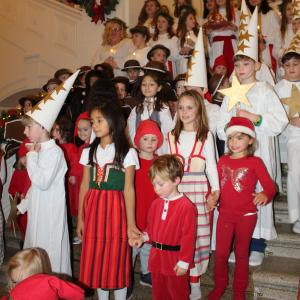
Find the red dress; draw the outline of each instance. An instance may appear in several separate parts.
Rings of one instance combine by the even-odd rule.
[[[148,212],[152,203],[157,197],[152,184],[148,175],[149,170],[155,159],[150,160],[142,159],[144,158],[139,158],[140,165],[140,169],[136,170],[135,180],[136,202],[136,225],[141,231],[145,230],[147,222],[147,218]]]
[[[77,201],[77,206],[76,203],[76,199],[78,199],[78,194],[78,189],[76,184],[72,184],[68,181],[70,176],[75,176],[76,179],[76,165],[79,159],[78,153],[78,149],[74,144],[70,143],[64,143],[66,144],[62,144],[58,145],[62,148],[67,163],[68,169],[66,176],[66,184],[68,188],[66,189],[67,193],[67,199],[68,213],[72,216],[77,216],[78,208],[78,200]]]

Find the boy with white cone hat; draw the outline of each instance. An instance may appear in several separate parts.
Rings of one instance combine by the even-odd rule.
[[[275,89],[283,104],[289,117],[289,124],[284,132],[280,136],[283,141],[280,145],[280,152],[286,154],[286,157],[288,166],[287,189],[288,210],[291,223],[293,223],[293,232],[300,234],[300,189],[299,185],[300,171],[300,30],[299,30],[282,56],[282,64],[285,71],[285,78],[278,82]]]
[[[46,250],[49,255],[52,268],[55,273],[61,273],[72,275],[70,260],[70,253],[69,238],[67,222],[67,212],[65,194],[65,175],[67,167],[63,152],[59,146],[57,146],[54,140],[49,138],[49,133],[79,72],[77,71],[63,83],[33,107],[25,116],[23,120],[25,127],[24,133],[29,139],[31,143],[27,145],[29,151],[26,156],[27,162],[27,171],[32,184],[26,196],[17,207],[20,214],[28,212],[28,222],[25,237],[24,248],[36,247],[40,247]]]
[[[203,39],[203,31],[201,26],[199,31],[194,50],[192,56],[188,65],[187,78],[185,84],[188,90],[195,90],[201,95],[204,100],[205,105],[208,118],[209,128],[212,134],[216,135],[216,130],[217,122],[219,115],[219,106],[211,103],[205,99],[205,95],[208,91],[207,74],[205,54]]]
[[[241,32],[238,46],[238,50],[234,57],[235,65],[235,74],[237,77],[232,87],[222,92],[226,94],[221,107],[217,128],[217,132],[220,139],[226,140],[224,128],[231,118],[233,116],[245,117],[254,123],[257,135],[258,147],[254,154],[261,158],[265,164],[272,179],[277,181],[277,179],[280,175],[279,171],[280,169],[278,157],[277,137],[283,130],[288,122],[287,116],[281,103],[278,97],[272,88],[268,83],[256,81],[255,74],[257,70],[258,54],[258,42],[257,23],[258,17],[257,6],[248,24],[245,25],[245,31]],[[273,216],[272,202],[265,206],[259,206],[258,211],[258,219],[251,244],[250,265],[260,265],[263,261],[265,246],[265,239],[269,240],[277,237],[274,225]],[[244,95],[240,95],[247,98],[247,102],[240,103],[241,99],[237,101],[233,101],[235,94],[244,88]],[[261,191],[261,186],[257,185],[257,192]]]

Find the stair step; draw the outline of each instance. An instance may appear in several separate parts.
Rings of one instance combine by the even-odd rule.
[[[265,298],[276,300],[282,299],[287,300],[293,300],[297,297],[300,273],[300,259],[280,257],[270,256],[265,258],[263,263],[260,267],[256,268],[253,273],[254,293],[254,299],[258,299]]]
[[[268,241],[267,242],[266,255],[269,256],[275,256],[293,258],[300,259],[300,235],[292,232],[292,225],[290,224],[276,224],[276,228],[278,236],[278,238],[274,240]]]
[[[290,223],[290,221],[288,213],[288,208],[287,199],[286,195],[282,194],[279,194],[274,200],[274,209],[275,219],[275,223]]]

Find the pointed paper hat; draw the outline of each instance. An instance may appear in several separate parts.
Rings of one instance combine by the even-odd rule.
[[[187,78],[185,84],[187,86],[195,86],[199,87],[206,88],[208,87],[207,80],[207,73],[206,66],[205,53],[203,39],[203,32],[202,27],[201,27],[198,35],[193,53],[189,63],[188,66]]]
[[[292,20],[296,20],[296,19],[300,18],[300,0],[294,0],[292,1],[293,15]]]
[[[239,32],[245,32],[250,21],[251,14],[249,10],[245,0],[242,0],[241,7],[240,21],[239,28]]]
[[[53,125],[61,109],[68,94],[69,93],[80,70],[78,70],[72,75],[64,82],[60,85],[55,88],[51,94],[47,94],[40,102],[38,102],[29,112],[25,113],[35,121],[41,125],[49,132],[50,132]]]
[[[299,29],[294,37],[291,42],[288,48],[285,50],[284,55],[288,53],[296,53],[300,55],[300,29]]]
[[[238,49],[235,55],[243,55],[251,58],[255,61],[257,62],[258,60],[258,31],[257,27],[258,19],[258,8],[256,7],[251,18],[250,18],[249,22],[245,27],[245,31],[241,30],[239,34],[239,38]]]

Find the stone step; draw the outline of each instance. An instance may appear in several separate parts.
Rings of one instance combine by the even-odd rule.
[[[290,223],[288,212],[288,208],[287,199],[286,195],[282,194],[279,194],[274,200],[274,207],[275,221],[276,225],[278,223],[286,223],[286,224]]]
[[[278,236],[278,238],[274,240],[268,241],[267,240],[266,256],[274,256],[291,258],[300,259],[300,234],[293,233],[292,230],[292,225],[290,224],[276,224],[276,229]]]
[[[265,298],[275,300],[295,300],[297,297],[300,273],[300,259],[270,256],[265,258],[263,264],[255,269],[252,276],[254,287],[254,299],[258,299]]]

